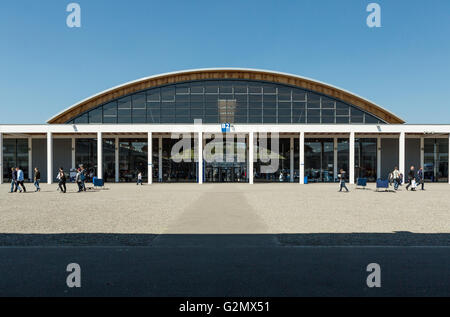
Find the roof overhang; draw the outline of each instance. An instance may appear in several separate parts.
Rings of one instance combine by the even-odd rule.
[[[173,72],[147,77],[123,84],[101,92],[95,95],[85,99],[64,110],[48,120],[48,124],[62,124],[87,111],[117,98],[140,91],[151,88],[181,82],[200,80],[214,80],[227,79],[264,81],[288,85],[321,93],[356,106],[391,124],[401,124],[405,122],[397,116],[378,105],[357,95],[345,90],[325,83],[291,74],[271,71],[267,70],[236,68],[209,68],[205,69],[198,69]]]

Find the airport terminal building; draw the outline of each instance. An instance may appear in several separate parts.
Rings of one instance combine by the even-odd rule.
[[[396,165],[404,175],[411,165],[424,167],[426,182],[450,182],[448,174],[450,125],[410,125],[389,111],[372,102],[347,91],[318,81],[294,75],[264,70],[220,68],[182,71],[158,75],[133,81],[96,94],[68,108],[48,120],[47,124],[25,125],[0,125],[0,183],[9,182],[11,167],[21,166],[27,178],[32,178],[32,168],[39,167],[42,181],[54,183],[59,166],[68,171],[82,165],[94,175],[108,182],[134,182],[139,170],[147,183],[166,182],[194,182],[198,183],[229,182],[293,182],[301,184],[316,182],[335,182],[340,168],[346,170],[351,184],[359,177],[367,178],[368,182],[386,178]],[[223,159],[205,160],[208,153],[223,153]],[[264,167],[271,164],[270,160],[276,161],[276,169],[269,173]],[[263,154],[268,152],[269,162]],[[179,144],[185,145],[178,151]]]

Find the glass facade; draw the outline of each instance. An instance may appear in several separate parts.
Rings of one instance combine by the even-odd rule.
[[[24,179],[27,180],[29,179],[28,170],[28,139],[3,139],[3,171],[4,179],[10,179],[11,175],[11,168],[15,167],[19,167],[23,170],[24,174]]]
[[[115,182],[115,139],[103,139],[103,179],[107,182]]]
[[[97,167],[97,139],[90,139],[86,138],[86,139],[77,138],[75,141],[75,161],[76,167],[83,165],[87,172],[87,181],[91,181],[92,177],[96,175]]]
[[[202,119],[204,123],[271,124],[374,124],[385,122],[364,111],[357,107],[318,93],[285,85],[258,81],[220,80],[205,80],[181,83],[154,88],[116,99],[84,113],[66,123],[77,124],[102,124],[159,123],[166,124],[170,123],[191,124],[197,119]]]
[[[148,139],[132,138],[134,139],[119,139],[119,181],[124,182],[136,182],[138,173],[142,171],[143,180],[145,183],[148,179]]]
[[[305,138],[305,174],[308,178],[308,182],[334,182],[334,140],[326,138],[320,139],[309,139]]]
[[[367,178],[368,181],[373,182],[377,180],[377,138],[355,138],[355,178]]]
[[[424,141],[424,176],[427,181],[435,182],[448,181],[448,167],[449,159],[448,154],[449,146],[449,142],[448,138],[443,139],[437,138],[429,139],[427,137]]]
[[[347,139],[339,138],[337,142],[337,161],[338,163],[337,170],[338,174],[341,168],[342,169],[347,173],[345,173],[347,182],[349,179],[349,139]],[[335,179],[337,176],[336,174]]]
[[[172,139],[164,138],[163,141],[162,155],[163,171],[163,182],[197,182],[198,178],[197,169],[197,164],[194,151],[194,141],[193,137],[188,139],[190,145],[186,144],[189,149],[180,148],[180,150],[177,154],[176,148],[173,152],[175,144],[181,140],[179,139]]]
[[[227,144],[227,139],[225,136],[222,140],[218,139],[206,139],[206,146],[210,147],[212,155],[217,155],[217,159],[206,161],[204,156],[203,170],[204,182],[248,182],[248,153],[247,140],[244,138],[240,138],[234,136],[228,140],[228,147]],[[219,155],[221,150],[222,155]]]
[[[272,140],[269,136],[266,140],[262,141],[258,137],[257,144],[257,161],[253,163],[255,172],[254,177],[254,182],[290,182],[291,175],[290,166],[291,159],[290,152],[290,138],[279,138],[278,147],[272,146]],[[265,152],[272,158],[278,159],[278,164],[271,173],[265,173],[262,168],[262,167],[271,165],[271,162],[264,162],[268,159],[261,160],[261,151]]]

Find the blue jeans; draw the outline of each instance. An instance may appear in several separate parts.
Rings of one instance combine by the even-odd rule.
[[[394,189],[397,190],[399,186],[399,180],[398,179],[394,179]]]
[[[12,180],[11,183],[11,190],[9,191],[13,192],[14,192],[14,191],[17,186],[16,181]]]
[[[39,184],[40,180],[36,180],[34,183],[34,185],[38,191],[40,188]]]
[[[348,193],[348,189],[345,184],[345,181],[341,181],[340,184],[340,190],[338,191],[342,191],[343,187]]]

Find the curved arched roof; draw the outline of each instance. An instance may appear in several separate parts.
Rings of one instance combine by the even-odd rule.
[[[129,94],[155,87],[181,82],[201,80],[213,80],[228,79],[264,81],[288,85],[314,91],[343,101],[358,107],[367,112],[383,120],[387,123],[396,124],[401,124],[405,121],[378,105],[357,95],[337,87],[311,79],[290,74],[265,70],[234,68],[213,68],[209,69],[199,69],[180,71],[156,75],[144,78],[123,84],[104,91],[81,101],[61,112],[48,120],[48,124],[62,124],[67,122],[81,114],[102,104]]]

